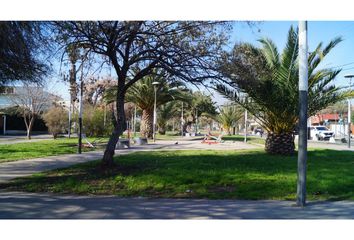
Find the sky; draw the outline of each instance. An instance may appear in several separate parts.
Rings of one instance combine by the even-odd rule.
[[[354,21],[308,21],[308,48],[311,52],[322,41],[325,45],[331,41],[334,37],[342,37],[343,41],[336,46],[326,57],[320,67],[328,68],[329,67],[342,67],[342,71],[335,80],[335,84],[340,86],[349,85],[349,80],[344,78],[345,75],[354,73]],[[297,21],[268,21],[254,22],[250,25],[241,21],[233,22],[233,28],[227,48],[231,50],[235,43],[246,42],[259,46],[258,39],[265,37],[273,40],[277,46],[279,51],[281,52],[285,45],[288,31],[291,26],[297,27],[298,23]],[[62,96],[65,100],[69,100],[68,85],[63,83],[60,76],[54,76],[48,89]],[[224,104],[226,100],[216,93],[213,98],[220,105]]]

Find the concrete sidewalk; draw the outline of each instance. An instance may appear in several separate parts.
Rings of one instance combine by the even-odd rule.
[[[0,192],[0,219],[354,219],[354,201],[326,202],[316,202],[310,203],[304,208],[295,207],[294,202],[288,201],[261,201],[227,200],[185,199],[160,199],[138,198],[121,198],[113,196],[85,196],[42,194],[15,192]]]

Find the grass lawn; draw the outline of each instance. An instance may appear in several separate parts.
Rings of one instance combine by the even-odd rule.
[[[134,196],[180,198],[240,199],[266,199],[295,200],[296,190],[297,156],[285,157],[268,155],[263,150],[225,151],[202,151],[190,150],[182,151],[138,152],[116,158],[117,167],[104,171],[99,167],[99,161],[81,164],[65,169],[50,171],[34,175],[30,177],[17,179],[11,183],[1,184],[0,188],[6,188],[12,190],[23,190],[27,191],[84,194],[112,194],[120,196]],[[353,152],[328,150],[310,150],[308,164],[308,183],[307,188],[309,200],[321,199],[332,200],[338,200],[343,199],[354,200],[354,161]]]
[[[60,138],[55,140],[46,140],[33,142],[19,143],[8,144],[4,145],[0,145],[0,163],[5,162],[27,159],[41,157],[57,155],[74,153],[78,152],[77,151],[78,138],[74,138],[68,139]],[[84,146],[83,151],[88,151],[97,150],[97,148],[94,149],[85,147]],[[87,138],[91,142],[97,138]],[[103,140],[107,143],[107,138]],[[87,143],[84,140],[83,143]]]
[[[254,144],[260,144],[264,145],[265,143],[265,138],[263,138],[252,136],[247,136],[247,143]],[[244,140],[244,135],[235,135],[227,136],[228,135],[224,136],[223,137],[222,139],[226,141],[239,141],[243,142]]]

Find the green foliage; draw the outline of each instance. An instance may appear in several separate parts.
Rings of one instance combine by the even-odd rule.
[[[219,85],[217,88],[220,93],[229,99],[238,103],[244,107],[253,115],[257,118],[265,129],[276,134],[289,133],[293,131],[298,120],[299,106],[298,101],[299,97],[298,84],[299,80],[298,69],[298,33],[292,28],[289,29],[286,46],[280,55],[274,43],[269,39],[263,39],[259,40],[262,46],[258,48],[250,44],[239,44],[235,46],[232,52],[226,55],[220,65],[220,69],[224,76],[230,79],[230,85]],[[349,94],[333,84],[333,80],[339,74],[340,70],[325,69],[318,69],[319,65],[330,51],[339,43],[341,42],[341,38],[335,38],[326,46],[322,48],[322,42],[318,45],[315,51],[311,52],[308,59],[308,71],[309,75],[308,82],[308,115],[310,116],[330,105],[342,100],[346,98]]]
[[[234,105],[228,105],[223,107],[222,106],[220,113],[216,118],[217,120],[222,126],[226,131],[228,135],[231,135],[231,128],[234,127],[242,116],[243,113],[239,107]]]
[[[52,134],[54,139],[57,138],[58,133],[63,133],[68,125],[68,113],[63,107],[57,106],[53,106],[55,107],[50,108],[48,112],[47,113],[43,115],[43,118],[47,127],[48,127],[48,132]]]
[[[296,156],[271,156],[260,150],[226,151],[202,151],[196,150],[184,151],[162,151],[134,153],[117,157],[120,165],[105,171],[100,168],[98,161],[81,164],[64,169],[49,171],[39,175],[27,178],[22,178],[3,187],[10,189],[31,191],[85,194],[112,194],[120,196],[134,196],[180,198],[238,199],[263,199],[294,200],[296,196],[297,163]],[[319,150],[310,150],[308,156],[307,199],[312,200],[334,200],[339,199],[354,200],[354,160],[350,151]]]
[[[105,111],[103,107],[94,107],[90,105],[85,105],[84,107],[83,122],[83,130],[86,135],[87,136],[91,137],[95,137],[108,136],[113,130],[113,125],[111,120],[110,122],[110,117],[108,117],[112,114],[108,111],[107,110],[106,117],[106,124],[105,121]]]
[[[167,123],[171,118],[176,116],[176,114],[179,110],[180,109],[176,108],[176,103],[174,102],[169,102],[165,104],[160,106],[157,111],[157,120],[158,130],[160,134],[164,135],[166,131]]]

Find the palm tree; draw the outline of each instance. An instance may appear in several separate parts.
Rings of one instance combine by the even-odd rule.
[[[183,90],[184,85],[182,82],[176,81],[172,83],[167,82],[161,77],[155,74],[146,77],[133,85],[129,89],[126,96],[126,100],[135,103],[142,111],[142,115],[141,119],[140,132],[141,136],[152,138],[153,132],[153,121],[154,99],[154,86],[152,83],[158,81],[160,84],[155,87],[157,87],[157,94],[156,103],[157,107],[174,100],[182,100],[185,98],[184,89]]]
[[[220,114],[216,117],[216,119],[222,126],[228,135],[231,135],[231,128],[235,126],[242,116],[242,113],[238,107],[234,105],[226,105],[220,110]]]
[[[298,33],[291,27],[288,33],[287,43],[281,55],[274,43],[269,39],[261,39],[259,41],[263,47],[258,48],[250,44],[245,43],[236,45],[231,53],[227,54],[220,65],[220,70],[227,78],[231,80],[229,84],[221,84],[217,86],[218,91],[227,98],[236,102],[245,108],[258,119],[261,124],[268,132],[265,148],[267,152],[275,154],[293,154],[295,149],[293,132],[297,124],[299,111],[298,104],[299,95],[298,90]],[[308,61],[308,116],[312,115],[328,106],[346,98],[350,94],[335,86],[332,82],[341,70],[325,69],[318,69],[319,65],[326,56],[336,45],[342,41],[341,38],[336,38],[323,48],[321,43],[317,46],[315,50],[309,54]]]
[[[169,120],[174,117],[176,117],[176,113],[180,111],[178,110],[180,109],[176,108],[176,103],[172,101],[160,106],[158,110],[158,116],[157,120],[158,130],[159,134],[164,135],[166,132],[166,127],[168,120]]]

